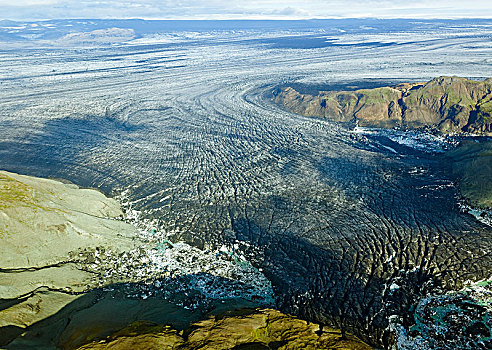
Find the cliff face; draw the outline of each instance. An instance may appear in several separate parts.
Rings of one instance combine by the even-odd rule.
[[[416,128],[427,126],[434,128],[443,133],[455,133],[466,132],[492,135],[492,78],[482,81],[472,81],[464,78],[454,77],[438,77],[426,83],[402,84],[392,87],[384,87],[351,91],[322,91],[317,95],[303,94],[290,87],[285,88],[275,94],[275,101],[290,111],[307,116],[325,117],[335,121],[357,121],[361,126],[382,127],[388,127],[403,126],[409,128]]]
[[[107,349],[123,350],[138,349],[218,349],[325,349],[368,350],[373,349],[354,336],[347,334],[345,338],[342,337],[340,331],[304,321],[271,309],[262,309],[258,310],[240,310],[213,317],[193,324],[189,329],[179,332],[168,326],[163,326],[142,322],[135,323],[103,341],[95,342],[83,346],[78,350]]]
[[[131,225],[116,219],[124,214],[117,201],[106,197],[98,191],[85,189],[55,181],[0,171],[0,304],[0,347],[23,332],[30,326],[53,315],[76,299],[78,295],[94,286],[94,274],[81,268],[93,262],[87,252],[95,247],[104,247],[118,252],[134,246],[133,239],[136,229]]]

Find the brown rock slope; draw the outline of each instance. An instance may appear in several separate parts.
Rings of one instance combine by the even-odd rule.
[[[458,77],[438,77],[426,83],[402,84],[392,87],[384,87],[351,91],[322,91],[317,95],[303,94],[290,87],[284,88],[275,94],[275,101],[290,111],[307,116],[325,117],[335,121],[357,121],[361,126],[384,127],[404,126],[410,128],[416,128],[427,126],[435,128],[443,133],[453,133],[468,132],[492,135],[492,78],[482,81],[474,81]]]
[[[135,323],[103,341],[86,344],[79,350],[100,349],[128,350],[133,349],[257,349],[337,349],[369,350],[373,349],[354,336],[348,334],[344,339],[339,331],[328,328],[322,328],[317,324],[307,322],[271,309],[255,310],[242,310],[213,317],[194,324],[183,332],[179,332],[168,326],[155,325],[143,322]]]

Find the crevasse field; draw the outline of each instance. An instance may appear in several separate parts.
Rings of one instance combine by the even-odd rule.
[[[179,269],[210,273],[209,264],[217,250],[232,254],[248,266],[229,283],[251,285],[264,293],[257,305],[271,305],[313,321],[340,325],[374,343],[384,343],[390,315],[402,315],[424,281],[443,288],[460,289],[465,281],[486,279],[491,270],[491,228],[459,210],[455,180],[442,160],[442,151],[450,146],[442,139],[430,136],[423,140],[401,131],[355,130],[326,120],[305,118],[285,111],[271,101],[272,90],[291,82],[312,89],[383,85],[427,80],[444,74],[480,79],[492,76],[492,20],[421,21],[401,20],[240,21],[194,21],[85,20],[61,20],[30,23],[0,21],[0,168],[34,176],[65,179],[85,187],[95,187],[122,200],[130,216],[142,226],[142,238],[157,245],[168,241],[181,244],[183,258],[196,255],[196,259],[180,260],[177,251],[166,258],[164,266],[181,262]],[[226,282],[208,297],[223,297],[237,288],[224,292]],[[142,303],[153,292],[142,293]],[[203,288],[190,283],[187,288]]]

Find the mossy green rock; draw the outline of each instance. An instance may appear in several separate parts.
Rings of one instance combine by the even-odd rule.
[[[183,350],[202,349],[337,349],[368,350],[372,348],[354,336],[350,335],[342,336],[339,330],[319,326],[279,312],[271,309],[256,309],[254,310],[241,310],[209,318],[191,325],[187,330],[179,332],[167,326],[161,326],[143,322],[135,323],[104,340],[84,345],[79,350],[111,349],[118,350],[143,349],[178,349]]]
[[[324,117],[337,121],[351,121],[356,120],[361,126],[382,127],[389,127],[402,126],[409,128],[432,127],[445,134],[466,132],[480,134],[492,135],[492,78],[480,82],[458,77],[438,77],[426,83],[400,84],[393,87],[384,87],[351,91],[322,91],[317,95],[303,94],[290,87],[285,88],[276,94],[275,101],[291,111],[302,115]]]

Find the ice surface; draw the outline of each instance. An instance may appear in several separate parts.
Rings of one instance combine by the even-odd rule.
[[[268,299],[270,283],[280,308],[317,321],[342,323],[370,341],[380,342],[388,322],[382,294],[385,282],[398,272],[418,268],[440,278],[452,288],[464,280],[485,278],[484,271],[490,270],[490,228],[459,210],[452,179],[435,154],[444,147],[439,139],[401,133],[358,134],[341,125],[318,119],[309,119],[282,110],[268,98],[273,89],[285,83],[336,85],[372,80],[383,82],[424,81],[440,75],[458,75],[478,79],[490,76],[492,60],[491,22],[487,20],[461,21],[387,21],[373,20],[270,22],[168,22],[67,20],[46,22],[54,25],[33,27],[26,23],[6,23],[0,33],[0,165],[7,170],[39,176],[64,178],[83,186],[96,187],[112,195],[125,191],[130,209],[139,212],[139,219],[164,235],[153,246],[151,238],[140,237],[149,247],[140,257],[156,264],[150,275],[167,265],[183,286],[189,273],[202,273],[216,281],[233,280],[246,289],[251,279],[260,283],[249,285],[261,298]],[[106,35],[104,42],[65,42],[60,38],[78,37],[94,32]],[[230,252],[236,244],[239,248],[237,253],[262,273],[232,261],[220,247]],[[161,250],[156,247],[165,239],[187,245]],[[220,288],[202,289],[203,278],[192,282],[210,295],[220,292]],[[131,272],[143,278],[147,271],[140,264]],[[183,255],[183,265],[170,264]],[[188,260],[187,255],[198,258],[200,265]],[[112,35],[131,32],[135,37]],[[221,264],[213,265],[217,253]]]

